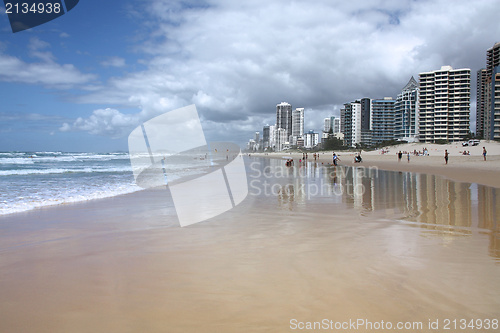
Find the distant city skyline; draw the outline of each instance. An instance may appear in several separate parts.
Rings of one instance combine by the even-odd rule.
[[[324,118],[321,136],[312,129],[300,136],[285,135],[290,132],[286,127],[291,123],[296,126],[297,121],[291,121],[290,111],[292,107],[288,102],[282,102],[276,106],[276,119],[275,146],[272,140],[260,141],[256,138],[249,141],[246,148],[250,150],[272,150],[279,151],[290,148],[313,148],[320,145],[321,141],[340,134],[345,146],[349,147],[378,145],[385,142],[396,140],[403,140],[409,142],[455,142],[463,140],[474,130],[471,115],[471,72],[469,68],[454,69],[446,65],[438,69],[419,73],[419,82],[412,76],[395,99],[391,97],[377,98],[364,97],[351,102],[346,102],[340,112],[340,117],[332,116]],[[487,69],[478,71],[478,83],[487,86],[480,89],[485,106],[483,112],[485,118],[481,120],[483,128],[491,128],[491,135],[485,139],[500,139],[500,125],[491,119],[500,119],[500,104],[495,97],[500,95],[500,43],[496,43],[494,47],[487,50]],[[304,123],[304,108],[300,108],[301,119],[300,124]]]
[[[446,0],[380,2],[376,1],[336,2],[276,1],[243,3],[218,0],[189,2],[156,0],[146,1],[124,0],[117,3],[96,3],[83,1],[66,15],[40,26],[13,34],[6,14],[2,12],[0,19],[0,151],[127,151],[127,134],[141,123],[162,113],[193,104],[197,106],[207,141],[231,141],[242,145],[266,124],[275,124],[275,104],[285,100],[295,108],[305,108],[304,130],[321,131],[325,117],[339,116],[344,103],[365,97],[379,99],[390,95],[394,99],[411,76],[446,65],[456,68],[470,68],[472,75],[485,66],[485,51],[499,41],[500,25],[495,25],[500,7],[500,2],[487,0],[470,1],[458,0],[451,5]],[[472,79],[471,116],[475,121],[477,80]],[[286,23],[276,23],[276,12],[286,18]]]

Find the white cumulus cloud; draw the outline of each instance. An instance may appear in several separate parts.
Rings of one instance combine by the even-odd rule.
[[[485,51],[500,39],[500,25],[495,24],[500,7],[500,2],[488,0],[466,1],[431,0],[423,1],[404,0],[326,1],[249,1],[210,0],[206,2],[154,0],[142,3],[142,10],[135,9],[135,15],[143,15],[144,29],[150,36],[135,47],[144,56],[140,63],[146,68],[109,79],[100,87],[78,97],[78,102],[135,107],[141,111],[132,117],[143,119],[194,103],[197,107],[210,132],[225,139],[252,128],[258,132],[266,122],[273,122],[275,105],[285,100],[295,107],[306,107],[309,126],[320,130],[324,116],[337,112],[342,104],[363,97],[379,98],[396,95],[412,76],[418,77],[418,73],[438,69],[443,65],[450,65],[456,68],[469,67],[474,72],[485,65]],[[113,122],[106,124],[96,121],[107,117],[93,114],[89,118],[78,120],[75,128],[92,132],[117,134],[112,130]],[[118,57],[116,64],[122,64]]]
[[[121,137],[129,133],[132,129],[138,125],[139,117],[136,115],[130,115],[124,114],[115,109],[107,108],[105,109],[100,109],[94,110],[88,118],[84,118],[80,117],[76,119],[72,125],[65,123],[60,127],[60,131],[66,132],[71,131],[85,131],[95,135],[108,136],[114,138]]]

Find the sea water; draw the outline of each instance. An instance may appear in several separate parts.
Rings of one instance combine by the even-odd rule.
[[[0,152],[0,215],[8,214],[30,210],[38,207],[83,201],[114,196],[141,190],[134,182],[128,154],[119,152],[115,153],[79,153],[57,152]]]
[[[111,197],[138,191],[151,186],[146,186],[134,178],[134,171],[137,177],[144,170],[133,170],[129,154],[125,152],[99,153],[87,152],[0,152],[0,215],[10,214],[30,210],[41,207]],[[152,167],[160,170],[162,180],[154,179],[153,186],[165,185],[171,182],[185,177],[198,175],[218,164],[217,158],[195,152],[181,155],[165,154],[163,163],[155,163]],[[150,159],[147,155],[145,169],[151,166]]]

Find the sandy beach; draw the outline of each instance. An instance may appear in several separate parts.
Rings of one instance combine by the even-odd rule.
[[[382,154],[382,149],[374,151],[362,151],[361,155],[363,159],[362,165],[354,163],[354,156],[358,153],[352,152],[336,151],[340,158],[339,165],[353,166],[357,165],[374,166],[384,170],[416,172],[438,175],[461,182],[477,183],[490,186],[500,187],[500,143],[492,141],[482,141],[478,146],[464,147],[460,144],[451,144],[443,145],[419,143],[408,144],[386,147],[387,152]],[[290,157],[297,161],[302,158],[302,153],[282,153],[252,154],[258,156],[282,158]],[[318,162],[332,164],[332,151],[319,152]],[[406,153],[398,164],[398,151],[410,152],[410,162],[407,161]],[[414,156],[413,151],[423,152],[424,148],[428,148],[429,156]],[[447,149],[449,153],[449,163],[445,166],[444,153]],[[485,162],[482,155],[483,146],[487,151],[487,159]],[[314,161],[313,153],[308,153],[308,160]],[[463,155],[464,150],[470,152],[470,155]]]
[[[246,160],[250,192],[244,202],[228,212],[198,224],[180,229],[169,192],[164,189],[152,189],[111,198],[45,208],[0,217],[0,332],[292,332],[316,323],[333,325],[325,331],[340,331],[334,326],[354,321],[359,325],[350,332],[440,332],[454,320],[479,320],[493,324],[500,314],[500,292],[497,279],[500,275],[499,192],[494,188],[457,182],[429,174],[366,171],[358,168],[326,166],[330,158],[325,152],[324,161],[312,162],[283,169],[283,160],[251,157]],[[405,171],[407,161],[398,163],[392,150],[389,155],[365,154],[364,166],[383,162]],[[436,156],[412,158],[410,166],[444,168]],[[446,169],[468,170],[452,156]],[[347,164],[351,156],[342,154],[342,163]],[[469,165],[481,165],[472,155]],[[399,322],[408,329],[395,330]],[[496,156],[484,165],[494,165]],[[475,332],[479,330],[465,329],[460,332]],[[360,187],[367,191],[356,193]]]

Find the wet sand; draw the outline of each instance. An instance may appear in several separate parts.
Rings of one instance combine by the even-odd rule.
[[[382,154],[381,150],[362,152],[363,164],[354,163],[354,157],[358,152],[336,151],[340,158],[339,165],[350,166],[362,165],[366,167],[375,166],[383,170],[421,173],[439,175],[459,182],[476,183],[500,188],[500,143],[482,141],[479,146],[469,147],[463,147],[458,143],[442,145],[423,143],[404,144],[396,146],[387,147],[388,153]],[[293,153],[280,152],[266,154],[262,153],[252,154],[260,157],[281,159],[289,157],[297,161],[302,158],[302,153]],[[423,152],[424,147],[428,149],[429,156],[415,156],[410,153],[410,162],[408,162],[406,153],[398,163],[397,151],[407,152]],[[332,163],[332,151],[319,152],[317,161],[327,165]],[[445,165],[444,154],[445,148],[449,153],[449,163]],[[482,154],[483,145],[487,150],[487,159],[485,162]],[[308,156],[308,161],[314,161],[312,151]],[[461,155],[465,149],[471,155]]]
[[[421,332],[442,331],[445,319],[497,319],[500,312],[500,259],[498,190],[478,185],[472,186],[432,176],[381,172],[375,176],[364,170],[323,168],[319,163],[288,168],[282,178],[268,178],[249,169],[250,194],[244,202],[232,210],[201,223],[180,229],[168,192],[162,189],[148,190],[114,198],[41,209],[0,218],[0,332],[294,332],[290,320],[306,323],[327,319],[339,322],[361,319],[373,322],[423,322]],[[281,168],[281,161],[250,159],[249,163],[258,162],[262,171],[266,167]],[[439,320],[440,330],[429,330],[428,321]],[[325,185],[326,191],[313,193],[316,188],[312,184]],[[270,195],[264,193],[264,180],[269,182]],[[358,332],[395,330],[372,330],[359,326]],[[359,184],[367,191],[356,193]]]

